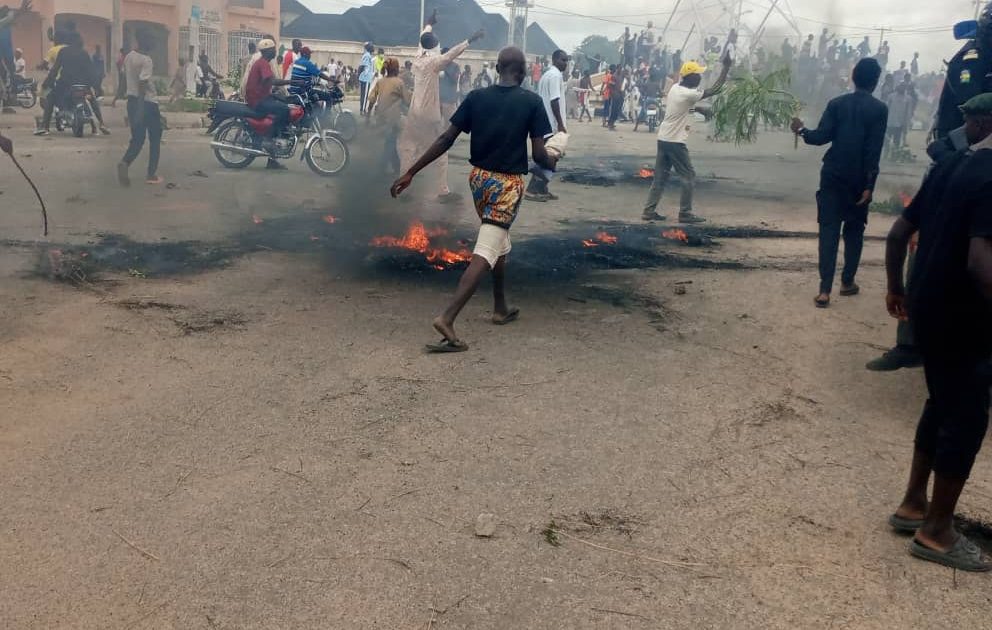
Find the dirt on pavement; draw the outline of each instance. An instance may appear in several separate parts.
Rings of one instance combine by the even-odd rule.
[[[863,364],[893,343],[895,326],[884,311],[883,237],[892,218],[872,214],[857,298],[836,298],[830,310],[812,308],[816,289],[815,192],[819,152],[793,146],[789,135],[769,132],[753,147],[712,144],[699,132],[690,145],[701,181],[696,209],[712,223],[692,231],[697,247],[663,237],[638,221],[648,184],[628,178],[607,186],[552,182],[560,201],[525,205],[514,231],[509,293],[523,315],[511,326],[492,326],[486,283],[457,322],[470,351],[445,357],[424,354],[423,343],[437,340],[429,325],[458,280],[458,267],[436,271],[415,256],[367,247],[371,234],[400,234],[414,216],[470,239],[476,220],[465,190],[467,142],[453,149],[450,185],[467,196],[454,206],[387,200],[388,181],[360,138],[350,174],[324,181],[296,162],[284,173],[226,171],[216,163],[197,129],[167,133],[161,172],[175,187],[116,188],[112,167],[127,140],[117,112],[111,137],[32,139],[26,129],[5,130],[49,201],[54,231],[45,241],[30,193],[13,169],[0,168],[2,246],[0,250],[0,558],[0,625],[12,628],[802,628],[984,627],[989,608],[988,576],[961,574],[913,559],[884,521],[901,497],[924,390],[921,372],[867,373]],[[577,125],[564,170],[653,163],[654,138],[649,133],[607,132],[596,125]],[[992,520],[989,458],[980,457],[959,509],[978,522]],[[884,167],[878,196],[916,188],[924,163]],[[581,239],[603,230],[620,240],[583,249]],[[496,516],[493,536],[475,535],[480,514]]]

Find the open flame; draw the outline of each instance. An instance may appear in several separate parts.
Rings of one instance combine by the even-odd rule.
[[[901,201],[904,208],[908,207],[912,203],[913,197],[908,194],[904,192],[900,192],[899,197]]]
[[[323,221],[326,223],[330,224],[334,224],[338,221],[337,217],[334,216],[330,214],[323,216]]]
[[[638,177],[644,179],[649,179],[654,177],[655,173],[654,169],[645,168],[641,168],[638,172]]]
[[[597,247],[601,244],[610,245],[616,244],[618,240],[618,237],[603,231],[598,231],[593,239],[582,239],[582,245],[588,248]]]
[[[681,229],[677,228],[672,229],[663,231],[662,236],[667,239],[680,241],[683,242],[688,243],[689,239],[687,233]]]
[[[257,215],[252,215],[252,220],[254,224],[258,225],[263,223],[264,221],[262,218]]]
[[[405,249],[423,254],[428,262],[432,263],[433,267],[438,270],[442,270],[448,265],[470,261],[473,254],[467,249],[453,250],[431,246],[431,238],[447,235],[447,231],[443,228],[435,228],[428,230],[420,221],[414,221],[402,237],[386,236],[381,236],[373,238],[370,243],[373,247],[384,247]]]

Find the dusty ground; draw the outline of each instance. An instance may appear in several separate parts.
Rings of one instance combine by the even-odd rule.
[[[720,239],[709,248],[657,242],[680,263],[650,268],[513,277],[512,296],[524,317],[505,329],[488,325],[489,298],[484,287],[459,321],[471,352],[442,357],[423,354],[431,320],[458,278],[457,270],[423,274],[343,256],[320,244],[334,235],[360,250],[376,223],[402,224],[422,207],[383,199],[387,182],[366,166],[338,180],[319,180],[296,162],[286,174],[223,171],[193,129],[168,133],[161,171],[175,189],[116,189],[111,168],[126,140],[117,111],[111,138],[30,138],[24,116],[0,118],[51,204],[53,235],[39,240],[38,215],[20,179],[3,166],[0,265],[0,559],[0,626],[14,628],[864,628],[983,627],[989,614],[989,577],[959,574],[914,560],[884,522],[900,496],[923,390],[920,371],[875,375],[862,365],[893,341],[894,325],[883,312],[882,242],[869,242],[860,281],[865,293],[816,311],[815,241],[806,238]],[[694,138],[693,153],[702,179],[697,210],[718,225],[812,232],[818,152],[793,149],[790,136],[768,133],[757,147],[737,148]],[[77,249],[110,233],[126,235],[141,247],[190,239],[232,247],[227,258],[192,273],[155,274],[153,269],[93,270],[77,285],[55,282],[38,271],[50,248]],[[629,181],[610,188],[557,183],[559,203],[525,206],[515,230],[517,258],[540,258],[540,236],[595,230],[596,219],[635,223],[647,188]],[[626,154],[653,160],[653,137],[574,125],[573,163]],[[977,520],[992,518],[989,460],[981,457],[960,509]],[[885,167],[880,195],[914,187],[923,166]],[[468,206],[426,210],[465,229],[474,219]],[[457,146],[451,170],[452,188],[464,188],[466,144]],[[493,538],[476,537],[476,518],[490,512],[497,522]],[[687,267],[685,257],[742,265],[741,270]],[[873,214],[870,235],[883,236],[891,219]],[[290,226],[303,246],[283,246]],[[320,220],[329,211],[341,219],[331,227]]]

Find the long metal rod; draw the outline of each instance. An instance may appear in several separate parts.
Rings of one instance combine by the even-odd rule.
[[[677,11],[682,1],[683,0],[677,0],[675,5],[666,23],[661,35],[661,42],[666,42],[666,36],[670,26]]]
[[[425,0],[420,0],[420,19],[418,33],[424,28],[425,24]]]

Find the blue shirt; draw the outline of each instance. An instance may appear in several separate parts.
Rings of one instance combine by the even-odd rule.
[[[372,55],[367,50],[363,55],[361,62],[363,69],[359,77],[360,82],[371,83],[374,77],[374,64]]]
[[[305,94],[313,84],[314,78],[320,75],[320,70],[318,66],[309,59],[300,56],[295,61],[292,67],[291,79],[294,83],[289,86],[289,92],[292,94]],[[295,85],[299,81],[301,85]],[[307,84],[303,85],[304,80]]]

